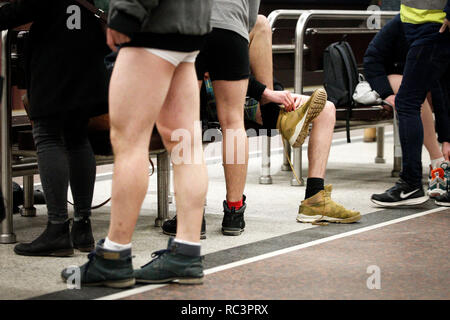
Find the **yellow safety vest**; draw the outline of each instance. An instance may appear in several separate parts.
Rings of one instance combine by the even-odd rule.
[[[447,0],[402,0],[401,8],[400,12],[401,16],[401,21],[405,23],[417,24],[432,23],[443,23],[446,16],[446,13],[442,10],[446,7]]]

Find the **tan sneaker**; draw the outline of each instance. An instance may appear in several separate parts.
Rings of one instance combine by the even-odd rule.
[[[324,190],[321,191],[312,197],[307,199],[302,202],[299,208],[299,213],[297,217],[297,222],[308,223],[317,223],[321,221],[326,221],[336,223],[352,223],[360,220],[361,216],[359,212],[349,210],[331,200],[332,185],[327,185]]]
[[[308,135],[310,123],[321,113],[327,101],[327,92],[323,89],[317,89],[311,96],[307,102],[294,111],[288,112],[281,110],[277,123],[277,128],[285,139],[289,141],[290,145],[295,148],[300,147]]]

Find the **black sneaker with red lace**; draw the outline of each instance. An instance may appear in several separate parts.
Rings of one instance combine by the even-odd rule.
[[[246,197],[244,194],[243,199],[243,206],[237,210],[235,207],[229,208],[226,200],[223,203],[224,211],[224,215],[222,223],[222,234],[229,236],[239,236],[245,229],[244,213],[246,208],[245,199],[246,201]]]

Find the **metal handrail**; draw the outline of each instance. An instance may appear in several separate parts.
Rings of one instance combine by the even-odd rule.
[[[0,115],[0,128],[1,132],[0,137],[1,161],[1,170],[0,174],[1,186],[4,196],[6,215],[5,219],[1,225],[0,243],[13,243],[16,241],[16,237],[13,231],[13,222],[12,213],[13,209],[12,196],[12,175],[10,138],[11,119],[11,97],[10,86],[11,82],[10,67],[10,61],[9,56],[11,51],[10,44],[10,35],[9,31],[2,31],[1,36],[1,75],[4,79]]]
[[[273,11],[272,11],[267,18],[272,29],[277,20],[282,20],[280,19],[289,20],[298,20],[298,18],[304,13],[309,11],[307,10],[294,10],[281,9]]]
[[[303,90],[303,58],[304,38],[307,25],[311,20],[318,19],[328,19],[332,18],[334,20],[358,20],[371,17],[378,14],[380,17],[393,18],[400,13],[396,11],[368,11],[346,10],[309,10],[301,15],[298,20],[295,33],[295,83],[294,87],[295,93],[302,94]]]

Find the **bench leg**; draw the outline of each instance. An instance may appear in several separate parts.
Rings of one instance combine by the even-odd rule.
[[[12,187],[12,183],[10,178],[8,183],[2,179],[1,187],[2,189],[4,199],[5,211],[6,216],[1,225],[0,244],[11,244],[16,242],[16,235],[14,234],[13,223],[13,204]]]
[[[21,210],[21,216],[28,217],[35,217],[36,215],[36,209],[34,206],[34,177],[33,175],[23,176],[24,203],[23,207]]]
[[[392,171],[391,174],[392,177],[399,177],[402,167],[402,152],[399,134],[399,127],[397,117],[397,115],[394,108],[394,118],[393,122],[394,136],[394,166]]]
[[[6,77],[2,87],[0,89],[3,94],[0,106],[0,161],[1,165],[0,172],[0,183],[4,198],[5,212],[6,217],[1,224],[0,243],[5,244],[16,243],[16,235],[14,234],[13,223],[13,202],[12,179],[11,143],[11,125],[12,119],[11,115],[10,90],[8,74],[8,60],[6,57],[6,50],[2,50],[1,58],[2,64],[1,76]],[[8,45],[8,34],[7,30],[0,33],[3,48]]]
[[[271,139],[268,135],[263,135],[261,140],[262,144],[262,158],[261,175],[259,181],[260,184],[272,184],[272,179],[270,173],[270,167],[271,165],[270,161],[271,143]]]
[[[155,223],[155,227],[161,227],[164,221],[168,220],[169,198],[169,191],[170,169],[169,156],[168,152],[164,152],[157,155],[157,194],[158,210],[158,214]]]
[[[375,163],[381,164],[386,163],[386,160],[384,158],[384,144],[385,132],[385,128],[383,127],[378,127],[377,130],[377,156],[375,159]]]
[[[293,151],[293,157],[292,161],[293,167],[297,176],[300,181],[300,185],[299,183],[294,175],[293,171],[291,182],[291,186],[304,186],[305,184],[302,175],[302,149],[301,147],[299,148],[294,148]]]
[[[284,152],[283,153],[283,163],[281,169],[283,171],[291,171],[291,168]],[[282,141],[284,145],[284,148],[289,156],[291,156],[292,152],[291,151],[291,147],[288,141],[282,138]]]

